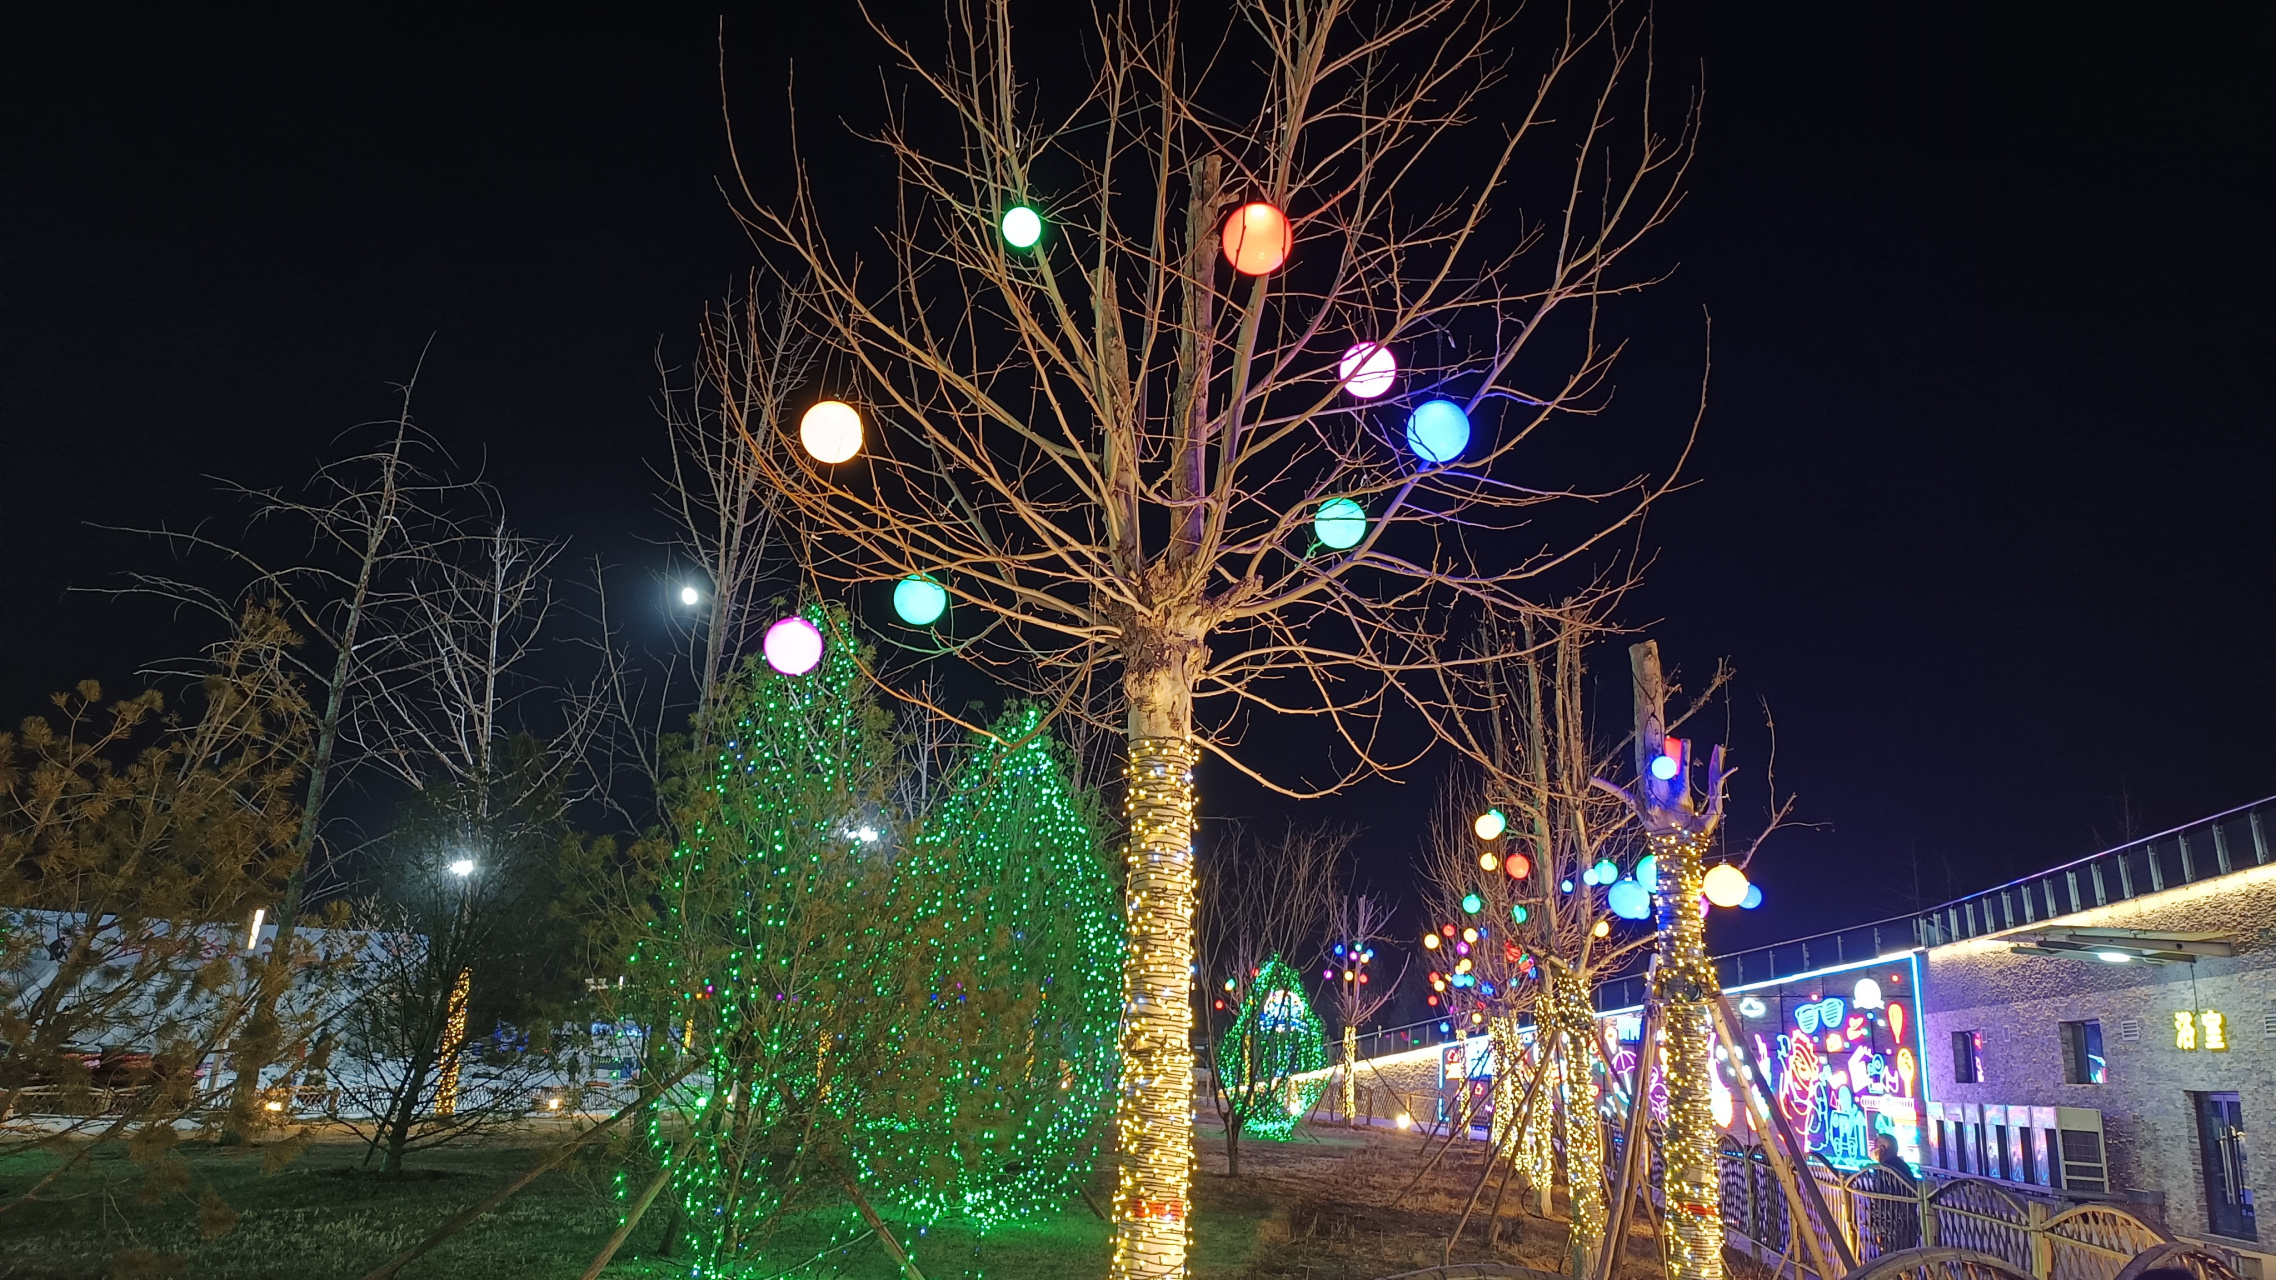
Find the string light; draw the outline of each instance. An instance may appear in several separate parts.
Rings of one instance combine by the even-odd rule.
[[[441,1072],[435,1102],[436,1114],[443,1116],[454,1115],[458,1098],[461,1060],[467,1026],[471,984],[471,970],[462,968],[457,976],[446,1005],[447,1021],[440,1049]]]
[[[1126,909],[1129,939],[1123,969],[1124,1008],[1118,1117],[1119,1170],[1110,1275],[1116,1277],[1170,1277],[1184,1274],[1189,1244],[1193,1106],[1192,1012],[1188,992],[1194,960],[1193,770],[1199,754],[1186,738],[1149,737],[1130,740],[1126,795],[1128,834]]]
[[[1327,1086],[1325,1029],[1304,993],[1296,972],[1275,955],[1262,966],[1238,1015],[1219,1044],[1217,1056],[1222,1069],[1228,1109],[1247,1133],[1270,1140],[1287,1139],[1303,1116],[1310,1113]]]

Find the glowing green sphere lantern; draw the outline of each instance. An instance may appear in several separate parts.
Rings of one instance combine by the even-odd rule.
[[[1043,223],[1039,214],[1029,206],[1020,205],[1008,209],[1003,215],[1000,227],[1005,242],[1014,249],[1022,250],[1030,249],[1038,243],[1043,231]]]
[[[901,620],[912,627],[928,627],[943,617],[948,605],[948,594],[943,586],[929,576],[921,573],[907,576],[896,584],[893,594],[893,606]]]
[[[1321,504],[1314,517],[1313,526],[1315,536],[1322,545],[1335,550],[1349,549],[1364,540],[1367,530],[1367,514],[1362,506],[1350,498],[1335,498]]]

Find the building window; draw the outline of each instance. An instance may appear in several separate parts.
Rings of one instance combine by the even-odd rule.
[[[2106,1082],[2107,1069],[2099,1020],[2064,1021],[2059,1024],[2063,1053],[2065,1082],[2071,1084],[2102,1084]]]
[[[1972,1084],[1982,1082],[1981,1055],[1982,1046],[1980,1033],[1975,1031],[1954,1031],[1952,1035],[1953,1061],[1953,1078],[1956,1083]]]

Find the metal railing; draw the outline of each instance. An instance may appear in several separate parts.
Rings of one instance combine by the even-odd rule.
[[[2276,797],[2270,797],[1913,913],[1713,958],[1725,989],[1818,971],[2016,928],[2272,863],[2271,838],[2276,835]],[[1645,981],[1640,974],[1605,981],[1597,990],[1598,1009],[1624,1008],[1643,1002]]]

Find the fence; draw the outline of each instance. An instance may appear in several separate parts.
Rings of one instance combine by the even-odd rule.
[[[1915,1249],[1958,1249],[1999,1259],[2019,1274],[2042,1280],[2111,1280],[2140,1254],[2171,1241],[2166,1234],[2123,1209],[2107,1204],[2075,1205],[2020,1196],[2003,1187],[1973,1178],[1912,1180],[1875,1166],[1846,1174],[1815,1161],[1810,1168],[1848,1253],[1863,1267],[1887,1255]],[[1790,1268],[1798,1280],[1814,1275],[1807,1246],[1791,1237],[1789,1212],[1781,1189],[1760,1148],[1726,1149],[1722,1157],[1723,1215],[1731,1246],[1770,1267],[1775,1276]],[[1828,1257],[1840,1256],[1821,1233]]]

